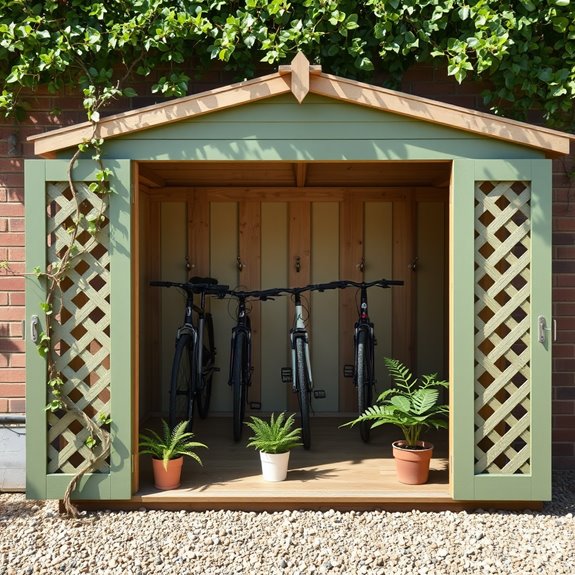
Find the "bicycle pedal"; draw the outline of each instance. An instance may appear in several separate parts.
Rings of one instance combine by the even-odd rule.
[[[315,389],[313,392],[314,398],[317,399],[325,399],[326,397],[326,391],[322,389]]]
[[[344,365],[343,370],[344,377],[349,378],[353,377],[354,375],[354,365],[353,365],[348,364]]]
[[[281,377],[282,383],[289,384],[293,383],[292,369],[288,367],[283,367],[285,368],[281,368]]]

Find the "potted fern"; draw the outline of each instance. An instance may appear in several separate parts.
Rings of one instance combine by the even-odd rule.
[[[202,464],[200,457],[194,450],[199,447],[208,448],[205,444],[193,441],[194,433],[186,431],[189,422],[184,420],[171,429],[164,419],[162,422],[162,430],[161,434],[149,429],[139,435],[140,454],[152,454],[152,459],[155,487],[163,490],[176,489],[181,484],[181,474],[184,456],[187,456]]]
[[[263,478],[267,481],[281,481],[286,479],[290,453],[291,449],[302,444],[300,440],[301,434],[301,428],[294,428],[294,417],[293,413],[288,418],[283,411],[277,417],[272,413],[269,422],[251,415],[251,421],[245,422],[253,432],[253,436],[249,438],[248,447],[253,447],[260,452]]]
[[[429,473],[429,466],[434,446],[429,442],[420,440],[421,433],[428,428],[447,428],[448,405],[438,404],[440,388],[448,388],[449,382],[437,379],[437,374],[429,374],[416,378],[406,366],[396,359],[385,358],[384,362],[394,382],[394,387],[383,391],[379,396],[375,405],[368,408],[357,418],[345,424],[352,426],[361,422],[369,422],[372,428],[386,424],[391,424],[399,427],[405,437],[392,443],[399,482],[410,484],[421,484],[427,482]]]

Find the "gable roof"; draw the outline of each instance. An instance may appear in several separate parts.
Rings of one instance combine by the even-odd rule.
[[[237,83],[216,89],[102,118],[97,124],[85,122],[30,137],[36,155],[50,157],[57,151],[75,146],[94,137],[108,139],[164,125],[291,92],[300,104],[309,92],[342,101],[468,132],[541,150],[551,157],[570,153],[570,141],[575,140],[575,135],[501,117],[323,73],[319,66],[311,66],[303,53],[298,53],[290,65],[280,66],[278,72],[255,79]]]

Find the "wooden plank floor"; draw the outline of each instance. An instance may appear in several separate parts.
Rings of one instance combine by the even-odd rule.
[[[436,445],[428,484],[412,487],[399,483],[396,478],[390,443],[399,436],[393,428],[372,430],[372,438],[369,444],[361,442],[358,429],[338,428],[347,419],[317,416],[312,419],[312,445],[309,451],[299,448],[292,450],[287,480],[279,483],[267,482],[262,479],[258,452],[246,446],[250,430],[246,428],[242,442],[233,443],[231,418],[211,416],[195,426],[196,439],[208,444],[209,450],[198,450],[205,465],[201,467],[190,459],[184,462],[182,485],[177,490],[161,491],[154,489],[151,473],[151,464],[147,456],[142,456],[141,465],[140,489],[132,498],[132,505],[152,508],[211,509],[248,509],[253,510],[304,509],[452,508],[454,503],[449,494],[447,463],[447,435],[444,431],[428,437]]]

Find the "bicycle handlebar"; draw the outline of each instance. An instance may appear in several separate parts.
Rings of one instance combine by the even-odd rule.
[[[361,289],[376,286],[383,288],[388,288],[395,285],[404,285],[403,280],[394,280],[380,279],[369,282],[358,282],[350,280],[339,280],[325,283],[313,284],[309,284],[305,286],[289,288],[272,288],[265,290],[243,291],[230,289],[228,285],[213,283],[215,281],[211,278],[192,278],[190,282],[183,283],[179,282],[163,281],[151,281],[150,286],[167,287],[177,287],[188,292],[215,295],[222,298],[228,295],[239,298],[249,298],[263,300],[272,299],[277,296],[284,294],[300,294],[307,291],[317,291],[321,292],[332,289],[344,289],[348,287],[355,287]]]
[[[189,282],[183,283],[184,282],[161,281],[150,281],[150,286],[163,287],[176,287],[195,294],[205,293],[211,295],[216,295],[219,297],[224,297],[229,291],[229,285],[219,284],[215,284],[211,281],[207,283],[202,283],[194,281],[193,283]],[[212,278],[201,278],[204,279],[209,280]]]
[[[258,299],[264,301],[270,299],[272,299],[276,296],[281,295],[283,290],[280,288],[271,288],[266,290],[254,290],[250,291],[234,290],[228,290],[227,295],[241,299]]]
[[[404,285],[404,280],[388,280],[383,278],[369,282],[358,282],[350,280],[340,280],[308,286],[312,291],[323,291],[333,289],[344,289],[348,287],[353,287],[361,289],[376,286],[383,288],[389,288],[395,285]]]

